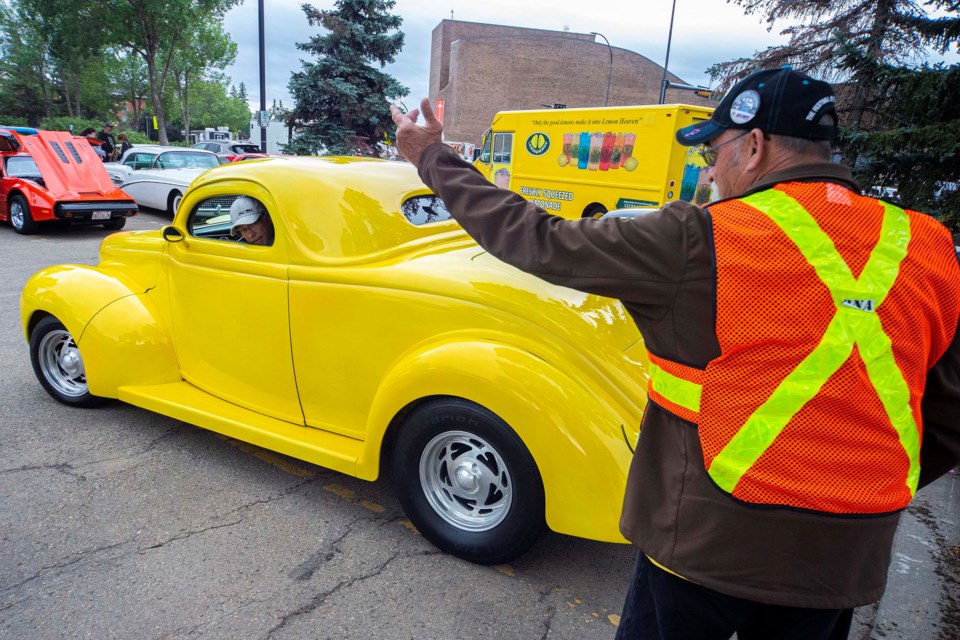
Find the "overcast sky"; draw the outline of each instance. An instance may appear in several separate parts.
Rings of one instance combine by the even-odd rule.
[[[458,20],[561,31],[565,27],[580,33],[598,32],[606,36],[612,46],[634,51],[660,64],[664,63],[673,0],[639,0],[631,2],[620,0],[472,0],[398,0],[392,12],[403,17],[404,48],[386,71],[411,90],[404,103],[411,108],[428,95],[431,39],[432,30],[445,18]],[[771,32],[760,15],[745,15],[742,8],[722,0],[677,0],[669,65],[670,71],[691,84],[708,86],[710,81],[705,70],[714,63],[749,56],[769,46],[784,43],[788,39],[778,34],[786,25],[777,24]],[[266,99],[268,108],[275,98],[292,108],[293,102],[287,86],[292,72],[301,70],[301,62],[314,60],[295,46],[319,32],[319,27],[310,27],[301,8],[302,0],[265,0]],[[234,84],[245,83],[252,108],[259,109],[258,0],[243,0],[242,4],[231,10],[225,17],[225,30],[238,45],[238,58],[226,71]],[[319,9],[333,9],[333,0],[309,3]]]

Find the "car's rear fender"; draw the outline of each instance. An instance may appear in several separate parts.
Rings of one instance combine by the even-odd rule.
[[[618,528],[627,474],[632,454],[621,433],[621,420],[616,410],[604,403],[597,391],[588,389],[535,355],[510,345],[482,341],[446,343],[413,355],[398,363],[381,385],[372,408],[364,450],[357,464],[357,475],[372,480],[378,475],[382,445],[402,427],[403,415],[410,407],[440,395],[468,399],[489,409],[505,420],[523,440],[537,463],[546,491],[546,521],[551,529],[561,533],[614,542],[624,542]]]
[[[79,265],[62,265],[41,270],[28,280],[21,297],[21,319],[25,337],[29,341],[31,331],[44,316],[55,316],[76,340],[84,360],[90,392],[103,397],[116,397],[120,385],[134,386],[180,381],[179,370],[169,335],[145,293],[134,291],[115,278],[94,267]]]

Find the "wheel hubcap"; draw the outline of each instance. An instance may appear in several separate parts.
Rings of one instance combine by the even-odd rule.
[[[419,464],[421,486],[430,505],[443,520],[459,529],[476,532],[486,531],[495,527],[505,519],[512,503],[512,481],[507,467],[499,453],[485,440],[469,432],[452,431],[441,434],[432,439],[423,450]]]
[[[87,385],[84,366],[79,350],[69,333],[63,330],[54,330],[44,336],[39,345],[39,360],[42,371],[46,379],[57,391],[66,396],[73,397],[80,397],[87,393]]]
[[[12,225],[18,229],[23,227],[24,219],[24,212],[22,206],[18,201],[11,204],[10,211],[10,220]]]

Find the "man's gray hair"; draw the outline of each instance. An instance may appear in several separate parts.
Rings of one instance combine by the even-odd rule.
[[[832,152],[831,143],[825,140],[817,140],[772,134],[770,134],[770,138],[776,142],[779,146],[792,153],[799,155],[803,155],[818,156],[825,160],[829,160]],[[819,124],[828,125],[836,124],[831,114],[825,114],[820,120]]]

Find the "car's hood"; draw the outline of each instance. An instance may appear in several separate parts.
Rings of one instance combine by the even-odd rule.
[[[639,331],[620,302],[612,299],[588,294],[552,284],[514,268],[476,247],[471,247],[419,257],[397,267],[403,270],[413,269],[419,272],[414,278],[426,289],[472,301],[535,324],[565,341],[585,348],[594,345],[603,350],[612,345],[622,352],[640,340]]]
[[[94,153],[86,139],[65,132],[49,131],[40,131],[35,135],[23,136],[24,147],[20,150],[30,154],[40,170],[46,190],[57,200],[74,200],[87,201],[110,200],[130,200],[129,196],[118,189],[111,180],[104,165]]]
[[[156,286],[159,275],[159,262],[165,241],[160,230],[113,233],[101,242],[99,269],[121,280],[133,291],[142,292]]]

